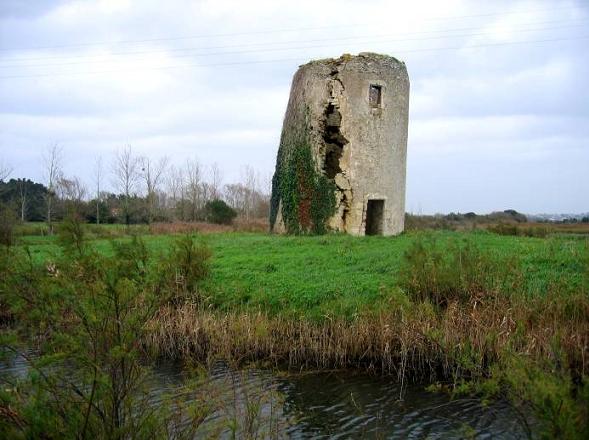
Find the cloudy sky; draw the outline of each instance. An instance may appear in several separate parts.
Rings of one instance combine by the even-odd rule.
[[[407,211],[418,213],[473,211],[481,213],[512,208],[528,213],[589,211],[589,3],[585,1],[441,1],[259,0],[244,1],[216,0],[78,0],[0,0],[0,160],[13,166],[13,176],[43,181],[41,158],[48,145],[58,143],[63,149],[65,174],[76,175],[90,184],[94,160],[100,154],[108,164],[119,147],[130,144],[135,152],[155,158],[166,155],[178,166],[195,156],[203,164],[218,163],[226,183],[238,180],[245,165],[253,165],[264,177],[272,174],[292,76],[299,65],[311,59],[368,51],[390,54],[406,62],[411,80],[407,186]]]

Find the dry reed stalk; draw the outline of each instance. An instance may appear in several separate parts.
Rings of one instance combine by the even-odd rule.
[[[474,302],[467,304],[451,303],[445,310],[436,311],[428,304],[417,304],[407,310],[402,309],[361,316],[350,322],[339,318],[316,322],[267,315],[261,312],[236,312],[223,313],[203,308],[196,304],[187,303],[178,307],[168,306],[161,309],[156,319],[150,323],[145,345],[151,353],[172,358],[189,358],[207,362],[223,359],[238,363],[262,360],[280,366],[311,369],[360,368],[397,376],[401,379],[437,379],[483,376],[491,363],[507,353],[512,353],[539,359],[549,359],[555,356],[554,347],[558,346],[566,355],[569,362],[582,374],[587,374],[587,356],[589,352],[589,310],[573,319],[566,318],[562,305],[544,300],[515,302],[504,299],[496,299],[486,303]],[[539,313],[550,318],[539,321],[533,317]]]

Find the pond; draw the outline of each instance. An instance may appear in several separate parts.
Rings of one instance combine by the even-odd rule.
[[[465,438],[488,439],[528,439],[524,423],[519,414],[507,401],[495,401],[483,406],[480,400],[472,398],[450,399],[448,395],[426,391],[426,385],[412,384],[405,386],[401,393],[401,384],[394,379],[347,371],[338,371],[317,373],[303,372],[297,374],[261,369],[232,370],[222,363],[215,364],[198,386],[199,392],[190,393],[193,373],[176,363],[160,362],[154,368],[149,383],[151,404],[159,405],[166,395],[188,402],[192,399],[206,399],[215,401],[215,408],[198,431],[197,438],[221,437],[232,438],[232,426],[238,438],[245,438],[248,431],[257,434],[256,438],[329,439],[371,438],[380,439],[460,439]],[[0,365],[0,378],[9,374],[25,375],[28,363],[20,356]]]

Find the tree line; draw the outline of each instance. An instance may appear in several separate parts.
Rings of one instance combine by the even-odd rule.
[[[156,159],[136,154],[129,144],[118,150],[113,158],[108,163],[98,156],[93,166],[91,184],[87,186],[79,177],[66,175],[63,170],[63,149],[54,143],[46,149],[42,159],[44,182],[38,183],[26,178],[9,178],[13,169],[4,162],[0,163],[0,202],[4,210],[8,210],[21,221],[46,221],[51,232],[54,221],[59,221],[69,215],[74,215],[91,223],[121,223],[128,224],[182,221],[188,222],[213,220],[223,222],[238,216],[247,221],[267,217],[269,208],[269,179],[265,179],[251,166],[243,167],[240,181],[224,184],[222,171],[217,164],[206,166],[193,157],[180,166],[171,164],[167,155]],[[109,184],[112,191],[105,190]]]

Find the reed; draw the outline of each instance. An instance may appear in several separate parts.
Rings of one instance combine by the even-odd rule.
[[[243,362],[264,360],[276,366],[308,369],[359,368],[397,376],[403,380],[453,380],[481,377],[488,374],[490,365],[509,353],[535,359],[549,359],[559,355],[554,348],[558,346],[565,354],[571,368],[580,376],[587,374],[589,349],[589,302],[583,294],[565,301],[555,298],[524,300],[497,298],[489,300],[475,299],[466,303],[452,302],[441,311],[429,302],[420,303],[404,302],[381,312],[362,315],[352,321],[331,317],[320,322],[267,315],[263,312],[221,312],[208,309],[196,303],[186,303],[178,307],[164,306],[150,323],[144,344],[153,355],[177,358],[189,358],[207,362],[223,359]]]

